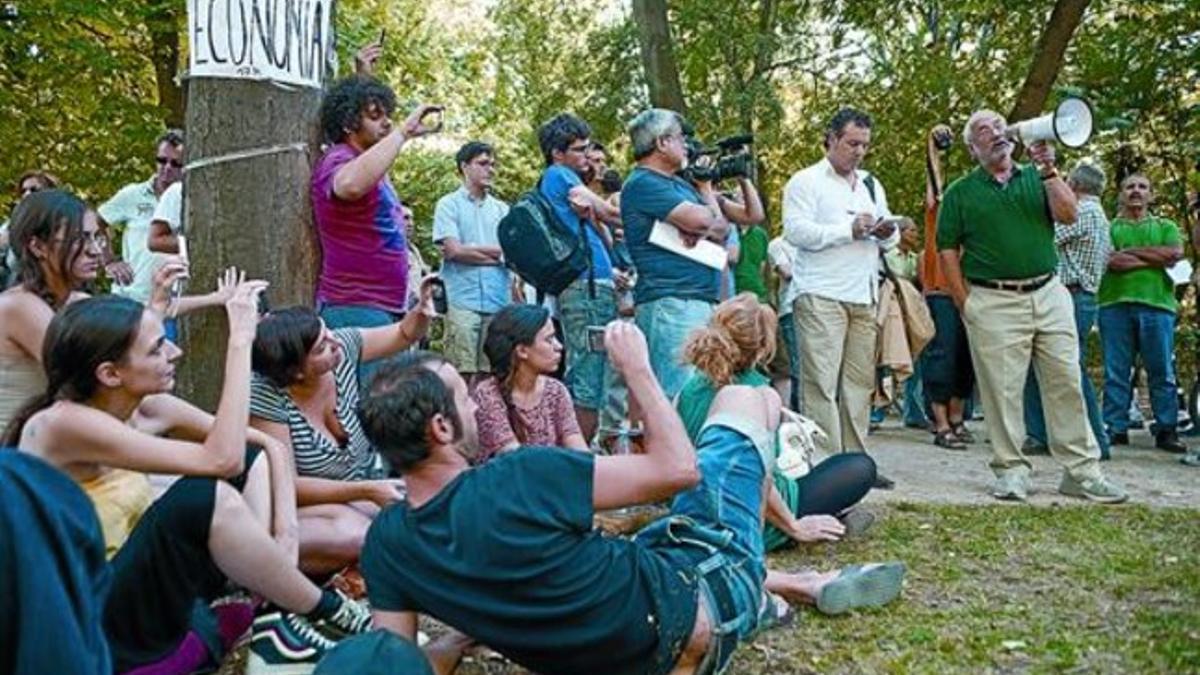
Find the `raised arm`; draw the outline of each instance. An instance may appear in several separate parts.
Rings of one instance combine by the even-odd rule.
[[[664,500],[681,491],[693,486],[700,480],[694,448],[680,419],[659,385],[650,366],[645,338],[635,326],[622,322],[611,322],[605,330],[605,347],[615,367],[625,380],[631,397],[640,411],[645,425],[644,440],[645,454],[596,457],[593,482],[593,508],[601,510]]]
[[[720,201],[723,213],[728,220],[733,223],[751,225],[760,223],[765,220],[765,213],[759,193],[751,180],[745,176],[737,178],[742,197],[741,202],[725,199]]]
[[[426,334],[432,318],[437,315],[433,307],[432,282],[436,276],[430,275],[422,280],[418,305],[408,312],[401,321],[385,326],[360,329],[363,342],[361,360],[368,361],[392,355],[419,342]]]
[[[421,120],[431,113],[442,110],[441,106],[422,104],[416,108],[402,124],[394,128],[388,135],[361,154],[338,169],[333,178],[333,191],[335,196],[342,200],[353,201],[362,197],[376,186],[393,164],[400,151],[409,139],[426,135],[437,130],[434,126],[425,125]]]
[[[225,477],[235,476],[243,471],[249,401],[250,353],[257,323],[257,299],[266,286],[264,281],[245,281],[243,274],[231,269],[226,271],[226,282],[235,284],[236,288],[226,305],[230,328],[222,393],[215,418],[202,443],[162,438],[139,431],[103,412],[83,405],[74,406],[70,423],[56,424],[53,428],[54,455],[64,463],[94,463],[144,472]],[[163,348],[164,338],[158,341],[155,348]]]

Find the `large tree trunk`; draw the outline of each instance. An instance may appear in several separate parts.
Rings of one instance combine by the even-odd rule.
[[[1008,116],[1010,122],[1027,119],[1040,114],[1048,98],[1055,80],[1062,66],[1064,54],[1073,35],[1080,23],[1090,0],[1056,0],[1047,24],[1036,45],[1034,58],[1025,81],[1018,95],[1014,106]]]
[[[232,264],[247,271],[249,278],[268,279],[270,304],[275,307],[311,303],[319,260],[319,249],[312,222],[309,186],[313,160],[318,152],[316,120],[322,92],[311,88],[283,89],[264,82],[200,78],[190,80],[186,146],[189,168],[185,176],[185,211],[192,279],[188,293],[202,293],[214,290],[218,272]],[[208,310],[185,316],[181,322],[182,343],[190,349],[180,367],[179,388],[182,396],[207,409],[214,411],[222,384],[227,328],[223,310]]]
[[[668,21],[666,0],[632,0],[633,17],[638,29],[641,57],[652,104],[657,107],[673,110],[682,114],[687,114],[678,70],[673,51],[673,44]]]
[[[185,100],[183,87],[177,81],[180,57],[181,8],[174,3],[163,3],[156,7],[147,17],[146,21],[151,44],[150,58],[154,69],[159,102],[166,126],[174,128],[182,128],[185,122]]]

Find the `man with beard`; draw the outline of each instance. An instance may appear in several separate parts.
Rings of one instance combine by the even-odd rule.
[[[729,386],[717,393],[696,450],[651,369],[645,337],[629,322],[613,322],[605,329],[605,348],[645,417],[645,453],[610,456],[546,447],[519,448],[472,469],[468,463],[480,452],[474,405],[461,376],[437,354],[413,352],[383,366],[358,411],[370,440],[406,478],[407,500],[381,512],[370,530],[361,560],[376,626],[415,640],[419,613],[425,613],[473,637],[531,671],[551,675],[562,673],[649,674],[723,672],[736,646],[761,627],[763,613],[779,607],[762,594],[765,589],[831,614],[888,603],[900,593],[905,566],[899,562],[849,567],[839,572],[784,574],[766,571],[762,536],[763,495],[775,458],[773,438],[779,423],[781,400],[769,387]],[[643,529],[634,539],[607,537],[592,527],[596,511],[672,499],[672,514]],[[456,655],[426,650],[439,672],[452,672]]]
[[[1065,469],[1059,492],[1103,503],[1123,502],[1129,497],[1124,489],[1107,479],[1100,470],[1098,445],[1088,432],[1086,409],[1080,384],[1079,348],[1070,293],[1056,277],[1055,223],[1072,224],[1077,218],[1077,198],[1056,170],[1054,148],[1040,142],[1028,148],[1035,166],[1014,163],[1005,118],[991,110],[980,110],[971,115],[963,131],[963,139],[979,166],[947,188],[938,219],[937,244],[952,298],[964,319],[990,434],[993,456],[990,465],[997,477],[991,494],[998,499],[1025,501],[1029,492],[1031,463],[1021,451],[1023,439],[1023,390],[1031,359],[1041,388],[1051,453]]]

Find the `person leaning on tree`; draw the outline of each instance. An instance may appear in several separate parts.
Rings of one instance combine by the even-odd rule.
[[[963,130],[964,142],[979,165],[947,188],[938,218],[937,243],[952,298],[964,319],[994,452],[990,465],[997,477],[991,494],[998,499],[1025,501],[1029,492],[1031,463],[1021,451],[1023,428],[1023,386],[1031,361],[1038,374],[1047,419],[1051,453],[1065,469],[1059,492],[1108,504],[1127,500],[1127,492],[1104,476],[1099,465],[1099,448],[1088,432],[1086,410],[1080,384],[1079,348],[1070,293],[1056,278],[1055,222],[1069,224],[1077,220],[1077,201],[1070,187],[1058,176],[1053,148],[1044,142],[1029,146],[1030,157],[1038,166],[1014,163],[1005,118],[991,110],[978,110],[970,116]]]

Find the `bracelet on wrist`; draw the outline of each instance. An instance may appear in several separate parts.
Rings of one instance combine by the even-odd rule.
[[[1040,176],[1043,181],[1054,179],[1059,177],[1060,175],[1057,169],[1053,167],[1045,171],[1040,172]]]

